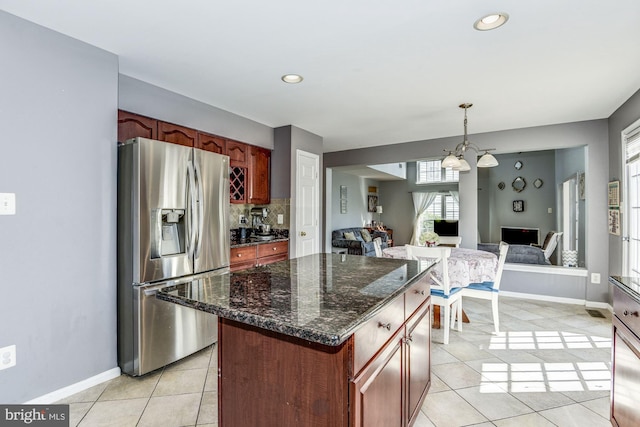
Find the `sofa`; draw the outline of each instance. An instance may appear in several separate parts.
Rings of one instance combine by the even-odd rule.
[[[335,230],[332,233],[332,247],[346,248],[348,254],[370,256],[376,256],[375,246],[373,239],[379,237],[381,240],[381,248],[383,249],[388,247],[388,236],[386,232],[382,231],[373,231],[370,233],[365,228],[345,228],[341,229]]]

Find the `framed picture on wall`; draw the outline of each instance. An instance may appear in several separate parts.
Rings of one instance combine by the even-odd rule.
[[[372,212],[374,213],[376,212],[376,208],[378,204],[378,196],[373,195],[369,195],[368,198],[368,212]]]
[[[620,211],[617,209],[608,209],[608,222],[609,234],[620,235]]]
[[[524,210],[524,200],[514,200],[513,203],[513,212],[523,212]]]
[[[619,185],[620,187],[619,181],[613,181],[608,183],[608,204],[609,208],[618,208],[620,203],[619,194]]]

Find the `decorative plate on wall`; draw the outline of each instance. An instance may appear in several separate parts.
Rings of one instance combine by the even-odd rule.
[[[505,183],[503,182],[499,182],[498,184],[498,188],[501,190],[503,190],[505,187]]]
[[[512,187],[514,191],[519,192],[523,191],[526,186],[526,182],[523,177],[517,176],[512,183]]]
[[[534,187],[538,189],[542,187],[543,183],[543,181],[542,180],[538,178],[533,183]]]

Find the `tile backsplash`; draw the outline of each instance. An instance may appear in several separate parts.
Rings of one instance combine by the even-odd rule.
[[[290,213],[290,199],[271,199],[271,203],[267,205],[260,205],[246,204],[242,205],[238,204],[230,204],[230,229],[235,229],[239,227],[239,217],[241,214],[246,216],[248,226],[251,227],[251,217],[249,214],[250,209],[254,207],[266,207],[268,210],[268,216],[264,219],[264,223],[271,225],[273,230],[280,229],[289,229]],[[283,215],[283,224],[277,224],[277,218],[279,214]]]

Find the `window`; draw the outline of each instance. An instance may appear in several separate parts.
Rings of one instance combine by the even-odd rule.
[[[443,169],[440,160],[429,160],[427,161],[420,161],[416,162],[416,168],[417,172],[416,181],[417,184],[424,184],[448,182],[459,182],[459,173],[451,168]]]
[[[625,182],[623,186],[625,193],[623,199],[626,205],[626,215],[623,216],[624,224],[622,231],[624,237],[623,242],[623,275],[630,277],[640,277],[640,119],[629,128],[623,132],[623,150],[626,173],[624,178]]]
[[[459,202],[450,194],[442,193],[444,194],[438,194],[432,204],[428,207],[426,212],[422,214],[419,220],[420,228],[418,236],[424,232],[434,230],[434,220],[438,219],[453,220],[459,220]]]

